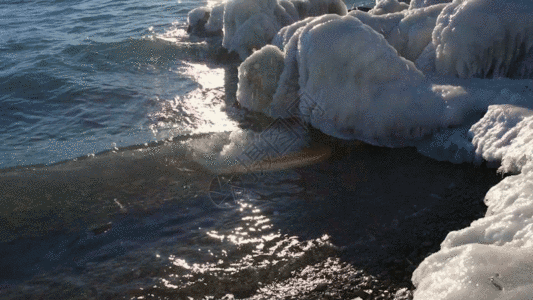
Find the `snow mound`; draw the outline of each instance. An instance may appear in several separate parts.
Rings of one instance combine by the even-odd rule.
[[[517,78],[532,78],[533,72],[533,2],[518,0],[455,0],[450,4],[448,4],[439,16],[432,37],[432,42],[416,64],[423,70],[433,70],[442,75],[455,76],[463,78],[477,77],[482,78],[502,77]]]
[[[239,79],[237,93],[237,100],[243,107],[255,111],[262,111],[270,105],[273,96],[277,88],[278,82],[284,66],[284,57],[282,52],[276,47],[271,45],[267,45],[247,58],[239,67],[238,72]]]
[[[399,2],[398,0],[377,0],[375,6],[369,12],[370,14],[377,15],[381,15],[398,12],[405,10],[409,8],[409,5],[403,2]]]

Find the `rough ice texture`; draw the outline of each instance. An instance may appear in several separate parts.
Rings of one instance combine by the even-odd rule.
[[[483,160],[501,165],[498,171],[508,173],[516,173],[520,172],[525,164],[533,160],[533,118],[533,111],[522,107],[511,105],[495,105],[489,107],[488,111],[483,118],[470,129],[470,134],[472,137],[472,141],[476,148],[475,152],[477,160]]]
[[[453,1],[451,0],[411,0],[409,9],[415,9],[427,7],[434,5],[444,3],[448,3]]]
[[[405,10],[409,8],[409,5],[403,2],[399,2],[398,0],[377,0],[375,6],[368,12],[374,15],[380,15],[398,12]]]
[[[283,53],[276,47],[271,45],[267,45],[247,58],[239,67],[238,74],[239,79],[237,93],[237,101],[245,108],[255,111],[262,111],[269,106],[275,91],[276,91],[280,75],[283,69],[284,63]]]
[[[469,244],[453,248],[442,250],[424,260],[414,273],[413,281],[417,287],[414,294],[414,299],[427,300],[455,300],[459,299],[464,300],[522,300],[529,299],[533,292],[533,255],[532,248],[515,248],[478,244]]]
[[[292,104],[297,90],[299,98],[298,108],[302,118],[325,133],[342,138],[363,140],[373,144],[386,145],[402,143],[404,139],[420,137],[441,126],[443,122],[455,122],[454,118],[446,119],[447,114],[441,90],[447,90],[449,87],[439,87],[426,84],[423,74],[417,70],[413,63],[399,56],[380,34],[351,16],[341,17],[326,16],[317,18],[295,31],[285,48],[285,67],[273,103]]]
[[[428,71],[435,70],[438,74],[468,78],[474,77],[485,78],[499,77],[520,78],[531,78],[533,74],[533,2],[518,0],[455,0],[446,7],[439,16],[432,37],[432,42],[424,52],[417,63],[420,69]]]

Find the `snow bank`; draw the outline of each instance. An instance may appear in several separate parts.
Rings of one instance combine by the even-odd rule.
[[[455,0],[445,8],[439,16],[437,23],[432,35],[432,43],[424,52],[417,64],[422,70],[435,71],[439,74],[464,78],[478,77],[483,78],[502,77],[517,78],[531,78],[533,74],[533,2],[518,0]]]

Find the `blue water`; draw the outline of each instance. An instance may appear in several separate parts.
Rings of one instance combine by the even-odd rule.
[[[135,0],[121,1],[89,0],[57,1],[17,1],[7,0],[0,3],[0,97],[0,168],[41,163],[47,164],[103,151],[110,148],[147,143],[159,138],[152,130],[155,123],[153,114],[164,102],[184,95],[198,87],[197,81],[179,71],[185,62],[196,61],[202,62],[205,51],[201,43],[192,42],[185,36],[180,42],[164,40],[158,37],[180,35],[179,30],[185,28],[187,12],[194,8],[212,3],[194,0],[178,1]]]
[[[179,45],[156,39],[157,35],[184,25],[187,11],[199,5],[205,5],[206,1],[148,1],[132,0],[126,1],[77,0],[71,1],[0,1],[0,91],[0,168],[39,163],[51,163],[97,152],[117,146],[132,145],[148,142],[156,138],[148,128],[153,122],[149,115],[163,101],[186,93],[195,87],[195,81],[174,71],[186,60],[191,60]]]

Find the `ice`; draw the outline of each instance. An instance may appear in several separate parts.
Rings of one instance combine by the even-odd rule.
[[[429,71],[434,70],[440,75],[455,76],[463,78],[477,77],[482,78],[502,77],[517,78],[531,78],[533,71],[533,2],[517,0],[456,0],[446,6],[439,16],[437,23],[432,35],[432,42],[417,62],[417,66],[423,70]]]
[[[425,8],[409,10],[404,10],[400,12],[381,15],[377,15],[356,10],[349,13],[374,29],[376,31],[382,34],[389,43],[398,51],[400,55],[412,61],[416,60],[431,41],[432,33],[436,24],[437,17],[446,5],[446,3]]]
[[[282,52],[275,46],[269,45],[264,47],[247,58],[240,66],[238,71],[239,77],[237,95],[237,99],[242,106],[253,111],[262,111],[269,106],[278,84],[279,78],[283,70],[284,64],[284,57]]]
[[[300,19],[302,19],[313,16],[320,16],[326,14],[335,14],[343,16],[347,14],[347,8],[343,0],[292,0],[291,2],[294,4],[298,11]]]
[[[205,30],[205,26],[208,21],[209,17],[210,19],[211,8],[207,7],[201,7],[191,10],[188,14],[188,23],[189,25],[187,30],[189,33],[193,33],[195,34],[206,31]]]
[[[374,15],[380,15],[398,12],[405,10],[409,8],[409,5],[403,2],[399,2],[398,0],[377,0],[375,7],[368,12]]]
[[[471,244],[444,250],[430,256],[414,271],[413,281],[417,287],[414,294],[414,299],[421,299],[442,300],[446,299],[477,300],[481,299],[486,300],[522,300],[529,299],[533,292],[533,252],[531,248],[519,248],[501,247],[490,245]]]
[[[516,173],[520,172],[525,164],[532,160],[533,156],[533,129],[533,112],[529,109],[518,106],[510,105],[495,105],[489,107],[488,111],[483,118],[470,128],[470,133],[473,137],[473,143],[476,147],[475,153],[478,160],[483,160],[494,163],[501,164],[499,171],[507,173]]]
[[[206,31],[209,32],[216,33],[221,35],[222,34],[223,24],[223,17],[224,15],[225,3],[214,6],[211,10],[210,16],[205,26]]]
[[[533,162],[532,158],[533,140],[533,103],[531,95],[527,94],[529,100],[523,99],[524,94],[514,93],[507,89],[503,89],[497,100],[523,104],[519,105],[510,104],[489,106],[488,111],[483,118],[471,127],[469,133],[477,160],[485,160],[494,164],[500,164],[499,172],[520,173],[507,177],[489,190],[484,201],[488,207],[485,217],[473,222],[469,227],[449,233],[441,245],[441,250],[425,259],[415,272],[412,279],[417,288],[414,299],[528,299],[533,293],[533,214]]]
[[[411,0],[410,5],[410,9],[415,9],[427,7],[434,5],[444,3],[448,3],[453,1],[451,0]]]

